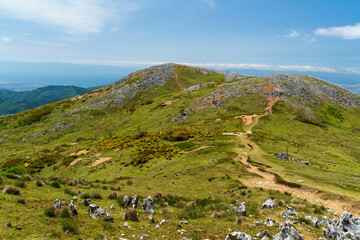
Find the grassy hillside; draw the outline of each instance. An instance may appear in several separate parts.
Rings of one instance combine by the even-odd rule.
[[[166,239],[180,239],[185,236],[194,239],[224,239],[229,229],[243,231],[253,236],[263,228],[275,234],[279,231],[277,227],[253,226],[254,220],[259,221],[269,216],[279,222],[279,213],[289,205],[293,206],[302,218],[307,215],[319,217],[348,209],[359,214],[359,156],[360,98],[356,95],[324,81],[312,77],[283,74],[260,78],[243,75],[170,64],[166,64],[136,72],[113,84],[71,99],[64,100],[13,115],[0,118],[0,147],[2,154],[0,166],[3,177],[0,185],[23,186],[26,176],[14,181],[9,173],[32,175],[25,188],[19,187],[22,195],[16,196],[2,193],[0,215],[23,230],[9,229],[0,233],[5,238],[47,239],[74,238],[97,239],[103,236],[109,239],[119,238],[123,232],[127,238],[135,239],[139,234],[148,234],[150,239],[161,238],[164,234]],[[70,218],[50,217],[43,212],[57,199],[68,201],[75,195],[79,198],[85,193],[99,193],[103,199],[92,198],[92,202],[104,207],[114,218],[113,225],[89,218],[86,207],[78,202],[79,216]],[[164,218],[169,221],[158,229],[148,221],[148,215],[137,209],[139,222],[130,222],[123,217],[122,197],[126,194],[138,195],[141,200],[150,195],[155,199],[155,220],[157,224]],[[315,239],[322,235],[321,228],[311,228],[304,219],[305,224],[296,226],[306,239]],[[280,204],[276,210],[262,210],[261,205],[267,198],[275,198]],[[231,209],[243,201],[247,203],[248,212],[245,217]],[[67,224],[76,224],[79,229],[67,236],[62,227]],[[287,153],[293,160],[278,159],[273,153]],[[189,220],[189,225],[178,228],[180,220]],[[118,196],[114,200],[106,198],[115,190]],[[45,186],[37,187],[35,181],[44,181]],[[31,227],[25,224],[36,216]],[[26,205],[20,204],[18,199],[25,199]],[[111,204],[115,204],[115,210],[108,210]],[[132,229],[123,226],[127,220]],[[181,234],[180,229],[187,230]]]
[[[72,97],[82,94],[95,89],[87,89],[74,86],[45,86],[47,87],[40,88],[30,91],[18,92],[6,90],[0,90],[0,115],[12,114],[24,111],[30,109],[38,107],[50,103],[55,102]]]

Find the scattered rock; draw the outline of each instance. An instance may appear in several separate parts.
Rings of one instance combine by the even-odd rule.
[[[153,206],[154,202],[152,198],[149,195],[146,199],[145,197],[142,207],[142,209],[145,213],[146,212],[153,214],[154,213]]]
[[[123,200],[124,202],[124,206],[126,209],[129,205],[130,207],[130,205],[132,201],[132,197],[127,195],[125,195]]]
[[[91,204],[90,203],[88,212],[90,217],[95,219],[102,218],[106,221],[111,222],[109,223],[113,222],[113,219],[110,214],[106,212],[103,208],[100,207],[95,204]]]
[[[131,205],[132,203],[132,208],[137,208],[138,202],[138,197],[136,195],[132,198]]]
[[[126,227],[130,229],[132,228],[127,224],[129,223],[125,222],[124,225]]]
[[[266,218],[264,222],[264,224],[271,227],[275,225],[276,221],[270,218]]]
[[[62,209],[61,208],[61,201],[57,199],[56,199],[54,204],[53,207],[56,208]]]
[[[325,223],[328,220],[327,223],[327,229],[323,227],[323,233],[324,239],[345,240],[350,239],[355,240],[359,240],[360,238],[360,218],[355,217],[354,215],[346,211],[341,214],[341,215],[339,220],[335,221],[326,219],[324,222],[322,219],[321,223]]]
[[[252,240],[252,237],[251,236],[246,234],[247,233],[239,232],[233,232],[229,234],[225,239],[226,240]]]
[[[111,205],[109,209],[111,210],[115,210],[115,206],[113,205]]]
[[[280,232],[274,236],[273,240],[304,240],[304,237],[303,237],[289,220],[286,220],[285,225],[284,223]]]
[[[152,215],[148,216],[148,217],[151,223],[155,223],[155,221]]]
[[[234,206],[232,209],[234,211],[239,212],[244,216],[246,216],[246,209],[245,202],[242,202],[239,207]]]
[[[160,225],[162,225],[166,223],[167,222],[164,218],[160,223]]]
[[[256,234],[256,237],[259,238],[264,239],[265,237],[269,239],[272,239],[272,235],[267,231],[265,230],[261,230],[260,232]]]
[[[264,208],[275,209],[275,208],[277,205],[276,201],[271,199],[267,199],[269,200],[266,200],[263,204],[261,208],[263,209]]]
[[[297,218],[299,215],[298,214],[292,207],[288,206],[287,205],[287,209],[286,211],[282,211],[280,215],[280,217],[287,219],[290,218]]]
[[[9,222],[5,223],[4,226],[5,227],[12,227],[10,220]]]

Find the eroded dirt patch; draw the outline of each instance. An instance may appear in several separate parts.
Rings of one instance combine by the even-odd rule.
[[[93,167],[105,162],[110,160],[114,157],[104,157],[102,158],[101,158],[97,160],[91,164],[91,167]]]

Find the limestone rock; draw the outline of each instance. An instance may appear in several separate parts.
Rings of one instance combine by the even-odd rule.
[[[251,236],[246,234],[247,233],[239,232],[233,232],[229,234],[225,239],[226,240],[252,240],[252,237]]]
[[[152,198],[149,195],[146,199],[145,197],[142,207],[142,209],[145,213],[146,212],[153,214],[154,213],[153,206],[154,202]]]

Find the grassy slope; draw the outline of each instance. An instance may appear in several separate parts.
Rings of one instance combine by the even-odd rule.
[[[74,101],[65,100],[44,107],[1,119],[1,128],[0,137],[7,134],[11,139],[1,143],[2,157],[1,164],[18,159],[17,165],[23,166],[25,162],[34,160],[45,167],[38,174],[44,177],[56,176],[75,178],[88,178],[93,184],[80,184],[76,187],[64,186],[61,190],[47,186],[38,189],[32,181],[27,189],[22,190],[22,195],[29,203],[25,206],[15,203],[17,197],[1,193],[2,198],[0,212],[7,220],[24,228],[20,231],[13,229],[0,233],[6,238],[29,238],[34,239],[61,238],[65,236],[59,226],[62,219],[46,217],[43,213],[45,207],[50,206],[55,198],[70,201],[71,196],[64,194],[63,188],[67,187],[85,192],[99,191],[104,197],[112,191],[102,189],[102,185],[122,187],[120,194],[137,194],[142,198],[148,195],[154,196],[157,192],[182,196],[184,202],[207,198],[211,196],[219,202],[212,202],[200,209],[199,218],[187,215],[189,211],[182,205],[159,205],[154,216],[158,222],[163,218],[171,221],[168,225],[156,231],[151,226],[151,238],[166,236],[178,238],[183,236],[176,232],[177,224],[183,217],[190,218],[191,223],[187,228],[186,237],[216,239],[225,237],[228,228],[245,231],[253,236],[263,227],[247,227],[255,220],[262,220],[269,216],[278,220],[280,209],[274,211],[260,210],[262,202],[270,197],[290,203],[301,213],[315,215],[313,206],[308,203],[277,192],[252,189],[250,193],[237,189],[232,197],[223,193],[243,185],[235,179],[250,175],[241,163],[231,160],[237,155],[232,151],[236,143],[233,137],[221,136],[221,132],[239,132],[244,130],[240,120],[233,117],[245,114],[264,113],[264,97],[256,94],[225,100],[222,108],[206,108],[192,113],[188,119],[174,122],[171,118],[196,105],[200,97],[215,90],[217,86],[209,85],[187,95],[172,79],[162,87],[137,96],[117,109],[107,108],[99,110],[83,110],[67,116],[54,117],[94,100],[88,93]],[[343,110],[342,114],[344,118],[339,127],[333,119],[328,120],[327,128],[320,127],[294,120],[298,113],[280,102],[276,106],[273,115],[261,118],[258,125],[254,129],[254,140],[267,152],[285,152],[288,146],[290,156],[312,161],[312,166],[288,164],[282,160],[278,160],[271,155],[259,156],[256,160],[272,166],[272,170],[289,180],[305,179],[310,186],[321,181],[320,188],[357,197],[358,166],[355,159],[358,141],[357,126],[358,112]],[[183,152],[168,160],[163,157],[150,160],[141,167],[123,164],[122,162],[130,162],[139,145],[118,150],[115,148],[99,152],[95,145],[105,139],[126,134],[135,134],[141,131],[157,132],[180,127],[212,133],[211,137],[197,136],[184,142],[170,141],[159,138],[160,143],[182,147]],[[119,236],[121,232],[126,232],[128,236],[146,233],[140,226],[147,228],[146,214],[140,214],[140,223],[131,223],[136,229],[131,231],[122,227],[124,221],[118,206],[116,211],[111,212],[116,222],[109,228],[101,221],[92,220],[87,216],[85,207],[80,206],[80,217],[74,217],[79,223],[81,237],[94,239],[102,234],[109,239]],[[185,88],[201,83],[213,82],[220,83],[224,80],[217,73],[205,76],[198,72],[181,67],[175,69],[179,75],[179,80]],[[236,200],[245,201],[249,204],[249,219],[244,219],[244,225],[235,225],[235,214],[229,210]],[[48,135],[22,140],[30,133],[50,129],[56,123],[62,121],[70,121],[73,125],[69,128]],[[86,149],[90,151],[73,167],[67,167],[65,163],[69,161],[69,154]],[[314,229],[309,234],[305,226],[300,226],[301,232],[310,238],[321,235],[321,230]],[[101,157],[113,157],[112,160],[94,167],[89,166]],[[95,200],[94,202],[104,207],[115,204],[115,200]],[[115,177],[131,176],[133,185],[127,185],[125,181],[114,181]],[[27,120],[37,112],[41,112],[38,121],[29,124]],[[213,211],[223,212],[221,218],[211,218]],[[201,150],[185,153],[201,146],[212,146]],[[69,120],[73,115],[83,114],[79,120]],[[169,100],[178,100],[170,105],[162,105]],[[13,184],[13,180],[5,179],[4,185]],[[342,188],[336,187],[336,182],[341,180]],[[30,227],[26,225],[30,218],[34,221]],[[279,231],[274,228],[268,228],[273,234]],[[48,167],[45,160],[54,160]],[[94,181],[98,179],[107,183],[102,184]],[[90,94],[104,92],[104,88]],[[21,209],[23,213],[16,213],[14,209]],[[31,215],[26,206],[32,206]],[[194,232],[201,227],[202,232]],[[167,210],[173,214],[165,214]],[[313,132],[318,133],[314,138]]]

